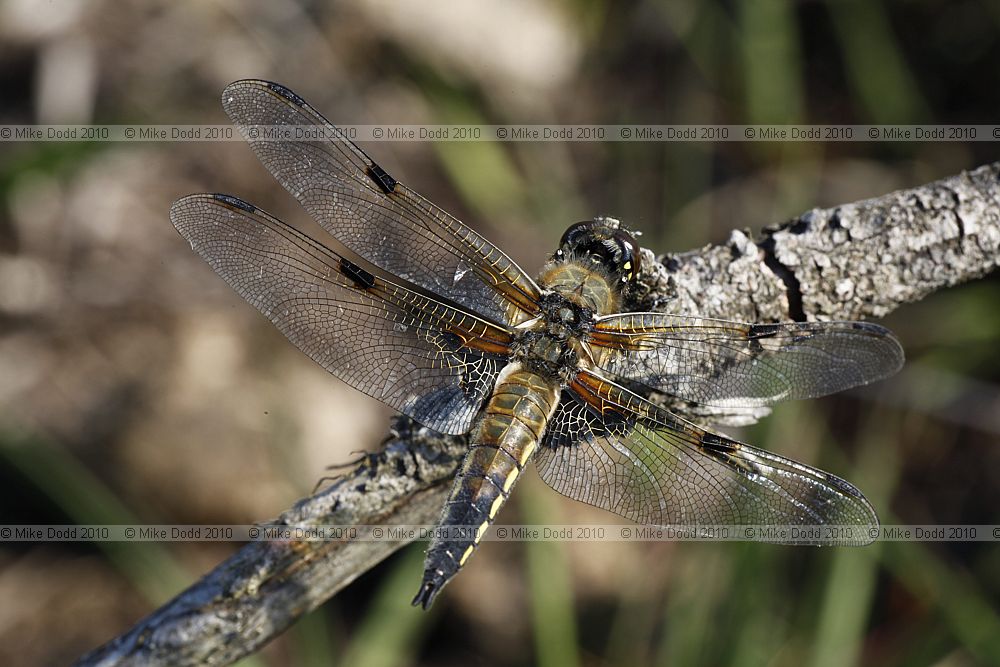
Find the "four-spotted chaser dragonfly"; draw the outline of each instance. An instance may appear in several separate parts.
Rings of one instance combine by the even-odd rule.
[[[428,608],[444,585],[464,566],[531,460],[545,483],[565,495],[647,525],[849,525],[866,530],[879,524],[872,506],[853,485],[828,473],[749,446],[686,421],[640,395],[644,388],[707,406],[763,407],[780,400],[815,397],[881,379],[897,371],[904,360],[900,344],[881,326],[855,322],[748,324],[657,312],[620,312],[641,271],[639,246],[618,221],[603,217],[570,226],[556,251],[535,280],[486,239],[391,176],[297,95],[278,84],[246,79],[229,85],[223,93],[223,107],[268,170],[355,259],[344,256],[240,199],[220,194],[189,195],[171,208],[172,224],[234,289],[275,324],[292,343],[341,380],[440,433],[470,435],[470,445],[442,512],[440,526],[477,526],[463,538],[437,537],[429,545],[423,581],[413,604]],[[324,130],[315,140],[275,139],[259,128],[293,129]],[[839,543],[837,539],[817,537],[817,544]]]

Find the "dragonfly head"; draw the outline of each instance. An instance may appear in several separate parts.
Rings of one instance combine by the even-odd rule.
[[[573,259],[601,267],[612,277],[629,286],[635,283],[640,269],[640,253],[639,246],[630,232],[622,227],[620,222],[613,218],[599,217],[592,220],[577,223],[570,226],[562,236],[559,248],[554,255],[556,260]]]

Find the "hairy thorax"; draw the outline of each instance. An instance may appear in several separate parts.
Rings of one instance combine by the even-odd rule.
[[[616,312],[620,304],[620,295],[612,286],[612,280],[602,271],[578,261],[552,262],[543,269],[538,281],[544,290],[541,301],[542,312],[539,317],[522,325],[514,347],[514,358],[526,368],[564,384],[579,368],[590,366],[590,352],[583,338],[592,330],[596,316]]]

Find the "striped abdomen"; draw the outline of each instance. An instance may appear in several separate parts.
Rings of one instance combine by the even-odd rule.
[[[557,405],[560,391],[559,384],[511,363],[501,374],[483,417],[472,436],[470,448],[455,479],[437,527],[446,530],[452,527],[464,527],[457,535],[446,535],[432,540],[426,557],[424,579],[413,604],[427,608],[443,587],[467,561],[506,500],[515,482],[537,448],[548,421]]]

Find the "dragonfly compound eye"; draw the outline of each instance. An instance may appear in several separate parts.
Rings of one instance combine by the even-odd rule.
[[[568,228],[561,239],[559,253],[570,254],[578,258],[603,267],[613,276],[619,276],[624,283],[633,283],[639,272],[639,248],[632,235],[620,227],[617,221],[601,218],[595,220],[576,223]]]

